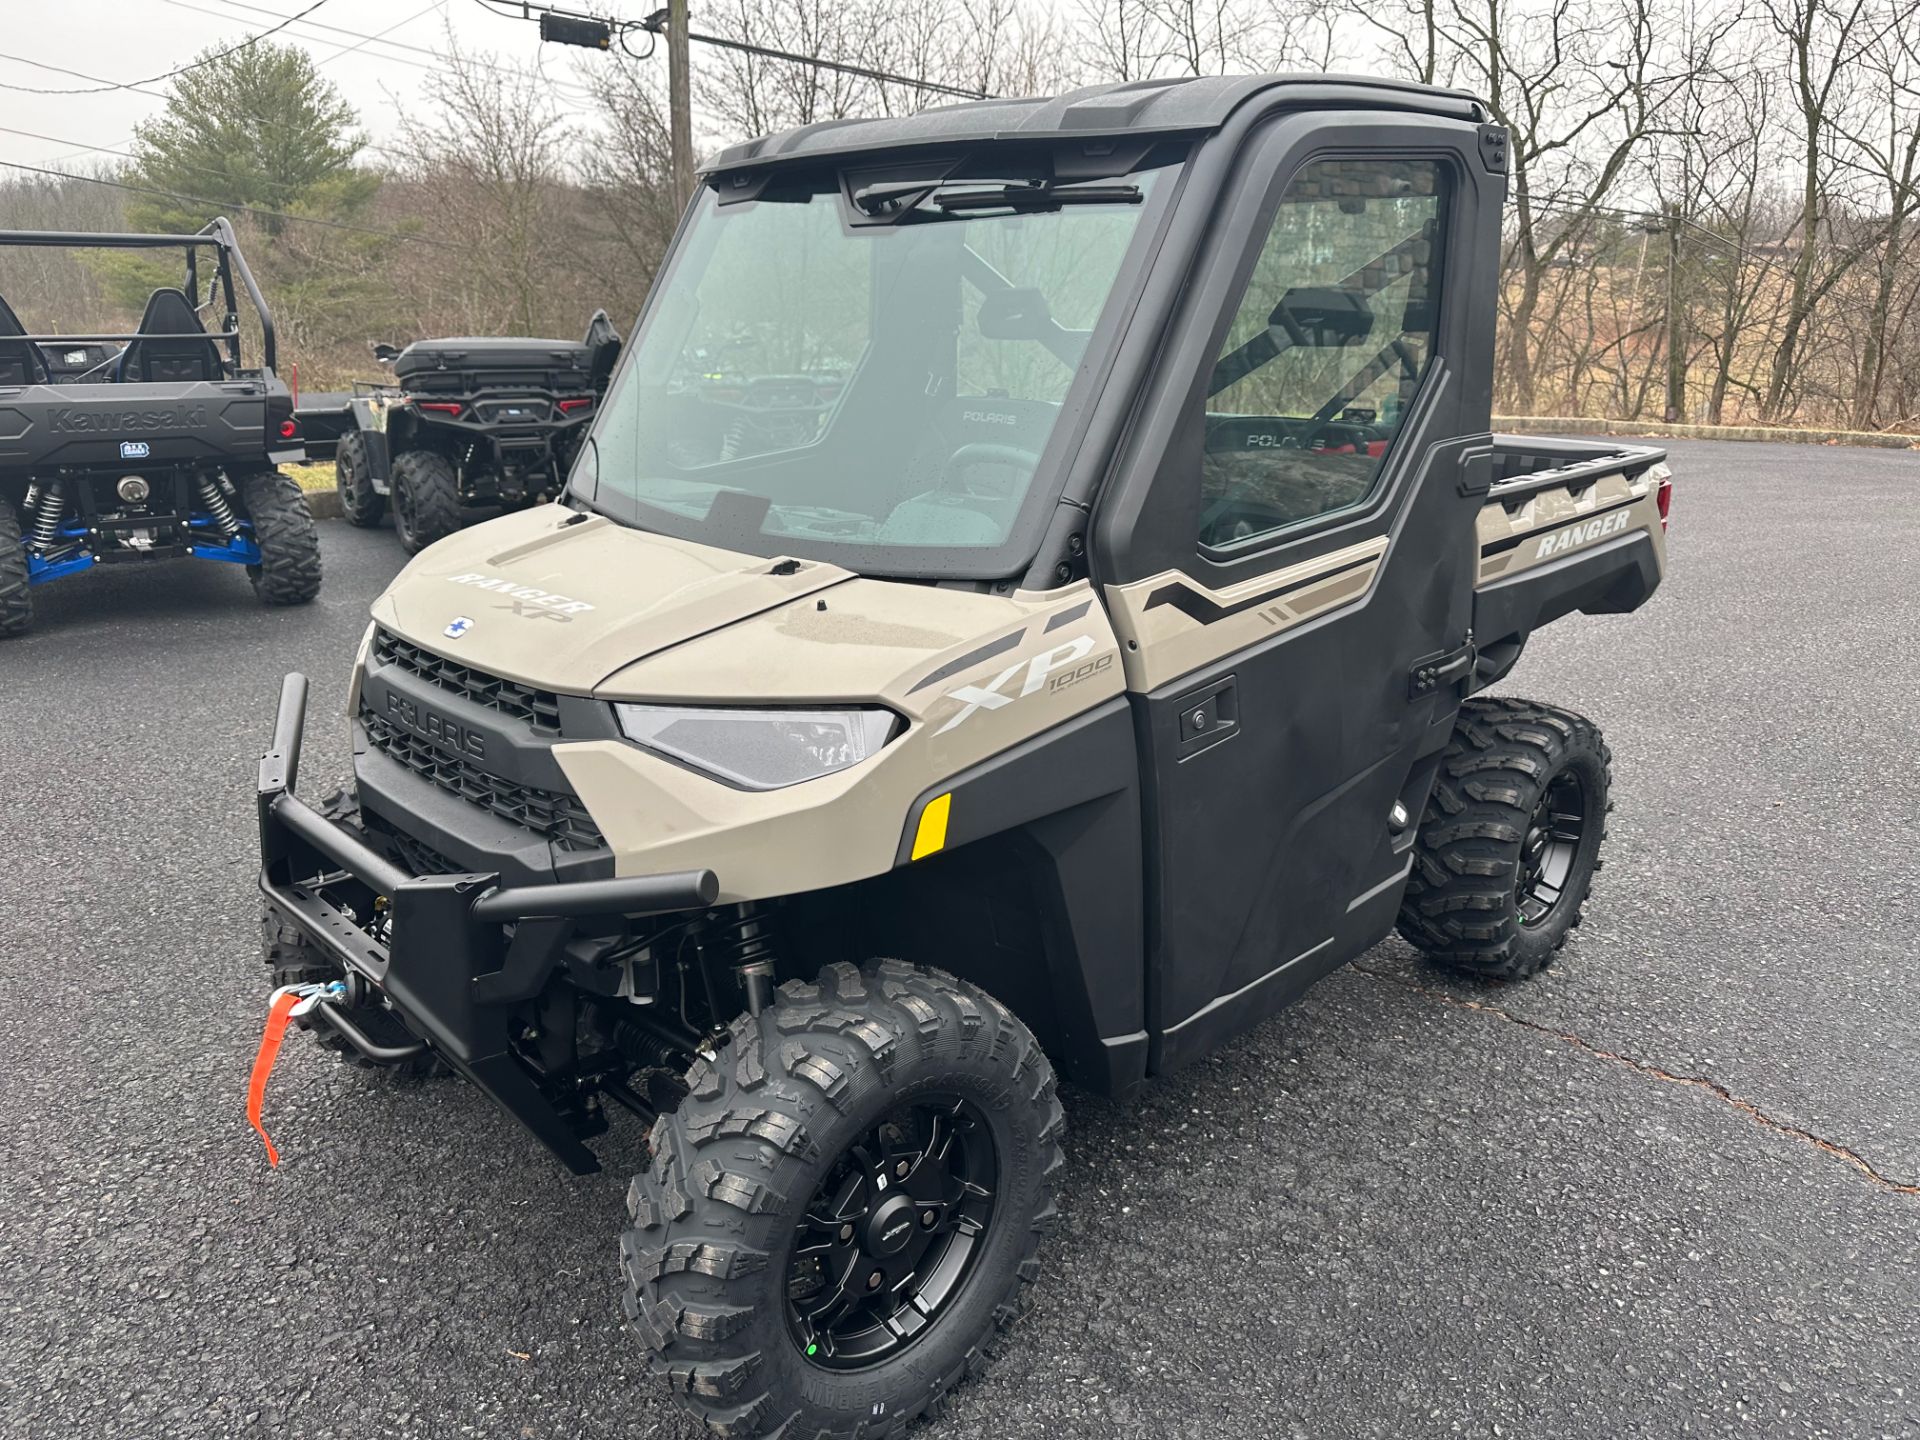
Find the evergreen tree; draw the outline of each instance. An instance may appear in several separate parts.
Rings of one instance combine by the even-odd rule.
[[[163,114],[137,129],[130,182],[214,203],[234,213],[244,208],[339,220],[361,213],[379,187],[379,176],[354,166],[365,142],[355,129],[356,113],[301,48],[260,43],[230,52],[177,76]],[[206,203],[142,196],[128,206],[131,220],[141,230],[195,230],[209,218]],[[260,229],[277,238],[288,222],[272,216],[259,216]]]
[[[195,233],[220,214],[231,219],[275,316],[282,372],[304,354],[323,371],[335,370],[342,355],[361,354],[393,302],[387,263],[390,241],[378,235],[333,227],[345,222],[375,229],[367,214],[382,182],[379,172],[356,164],[366,144],[353,109],[299,47],[262,42],[226,53],[203,52],[204,62],[175,78],[163,113],[137,130],[126,182],[156,192],[128,196],[129,228],[160,233]],[[152,289],[181,283],[179,261],[139,252],[98,252],[94,263],[119,303],[136,316]],[[242,299],[243,345],[258,359],[260,338]],[[217,313],[202,314],[211,327]]]

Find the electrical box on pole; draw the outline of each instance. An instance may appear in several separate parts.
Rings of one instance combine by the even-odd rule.
[[[540,36],[544,42],[607,50],[611,47],[612,27],[609,22],[544,10],[539,17]]]

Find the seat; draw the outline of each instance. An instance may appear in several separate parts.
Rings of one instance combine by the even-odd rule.
[[[48,382],[48,372],[44,358],[37,345],[23,338],[27,332],[4,298],[0,296],[0,385],[28,385]]]
[[[163,288],[152,292],[134,339],[122,353],[115,375],[116,380],[134,382],[175,382],[210,381],[222,378],[223,372],[218,350],[213,340],[190,338],[205,333],[194,307],[182,291]],[[147,336],[187,336],[180,339],[151,339]]]

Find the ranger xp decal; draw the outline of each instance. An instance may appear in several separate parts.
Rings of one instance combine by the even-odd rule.
[[[1631,518],[1630,510],[1621,509],[1615,512],[1548,535],[1541,541],[1537,554],[1539,558],[1545,558],[1582,544],[1620,532],[1626,528]]]
[[[596,608],[592,604],[533,587],[523,586],[513,581],[480,573],[468,573],[449,577],[449,583],[469,586],[502,595],[516,602],[512,608],[519,614],[553,614],[567,616],[589,612]]]
[[[948,692],[946,698],[962,701],[964,706],[935,733],[944,735],[981,709],[998,709],[1047,687],[1055,672],[1074,667],[1068,674],[1057,678],[1051,688],[1063,688],[1111,664],[1113,657],[1109,655],[1087,667],[1077,665],[1094,649],[1095,641],[1091,635],[1082,635],[1027,660],[1017,661],[1003,670],[986,686],[962,685]],[[1026,676],[1015,694],[1001,693],[1002,688],[1023,671]]]

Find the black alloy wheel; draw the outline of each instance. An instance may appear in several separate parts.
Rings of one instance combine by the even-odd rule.
[[[894,960],[827,965],[814,982],[786,981],[759,1013],[734,1017],[723,1040],[687,1070],[685,1099],[658,1118],[649,1135],[650,1162],[628,1191],[633,1226],[622,1235],[623,1308],[657,1375],[716,1432],[737,1440],[894,1440],[919,1417],[940,1414],[950,1391],[988,1366],[1040,1271],[1035,1252],[1054,1218],[1064,1119],[1051,1067],[1033,1034],[998,1000],[963,978]]]
[[[1574,873],[1587,821],[1587,797],[1579,775],[1571,770],[1556,774],[1535,808],[1522,841],[1518,869],[1517,901],[1521,925],[1531,927],[1543,924],[1566,898],[1569,880]]]
[[[789,1331],[808,1359],[827,1369],[854,1369],[882,1360],[911,1344],[935,1322],[968,1279],[992,1222],[999,1169],[989,1127],[969,1100],[935,1094],[896,1111],[845,1151],[819,1186],[797,1228],[785,1294]]]

